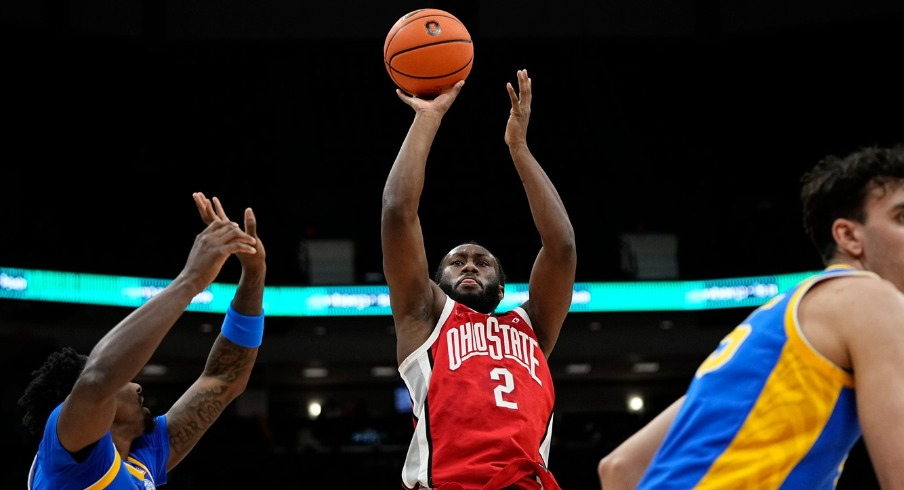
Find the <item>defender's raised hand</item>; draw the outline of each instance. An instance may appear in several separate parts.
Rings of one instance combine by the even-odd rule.
[[[245,253],[238,251],[237,255],[245,271],[263,273],[265,266],[265,249],[257,233],[257,223],[253,210],[249,207],[244,210],[244,232],[254,238],[253,246],[255,250],[253,254]],[[195,192],[193,196],[200,215],[206,225],[218,220],[229,222],[234,226],[238,227],[238,224],[230,221],[219,199],[215,196],[209,200],[203,192]]]
[[[183,271],[184,275],[199,275],[203,283],[202,288],[213,282],[230,254],[237,254],[241,256],[253,255],[257,253],[257,238],[245,232],[235,223],[228,220],[220,207],[219,211],[215,210],[213,206],[202,193],[195,193],[194,198],[203,219],[207,226],[202,232],[197,235]]]

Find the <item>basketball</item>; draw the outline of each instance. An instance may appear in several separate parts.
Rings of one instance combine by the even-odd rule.
[[[446,90],[459,81],[467,78],[473,65],[474,51],[470,33],[461,21],[453,15],[445,11],[437,9],[419,9],[406,14],[397,21],[388,32],[384,45],[384,63],[391,79],[401,90],[411,95],[426,98],[433,98]]]

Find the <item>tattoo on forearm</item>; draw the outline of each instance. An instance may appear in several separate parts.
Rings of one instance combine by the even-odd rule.
[[[219,416],[229,401],[226,397],[226,388],[221,386],[215,388],[193,393],[187,403],[182,404],[179,411],[171,414],[172,422],[168,427],[169,431],[171,450],[181,451],[187,448],[191,448]]]
[[[208,357],[204,371],[204,377],[218,379],[220,382],[197,384],[195,391],[187,392],[169,414],[170,422],[168,427],[171,449],[178,454],[189,451],[222,413],[226,407],[244,388],[256,358],[257,350],[238,346],[221,338],[217,340]]]
[[[250,370],[256,357],[256,349],[249,349],[221,339],[220,337],[215,344],[208,357],[205,369],[205,375],[222,377],[225,381],[230,382],[240,375],[245,374]]]

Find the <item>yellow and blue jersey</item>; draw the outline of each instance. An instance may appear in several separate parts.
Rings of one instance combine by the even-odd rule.
[[[57,435],[56,426],[62,404],[48,417],[43,437],[28,476],[28,490],[52,489],[57,490],[143,489],[152,490],[167,483],[166,467],[170,448],[165,415],[158,415],[156,428],[152,433],[141,435],[132,442],[128,457],[124,458],[116,451],[111,434],[107,432],[91,449],[83,461],[78,461],[62,446]]]
[[[809,278],[755,310],[721,341],[719,345],[699,367],[688,389],[685,400],[669,431],[638,486],[638,490],[751,488],[764,489],[834,489],[850,450],[862,434],[856,411],[854,376],[832,363],[813,348],[802,334],[797,316],[798,306],[803,296],[818,282],[842,276],[874,274],[844,266],[833,266]]]

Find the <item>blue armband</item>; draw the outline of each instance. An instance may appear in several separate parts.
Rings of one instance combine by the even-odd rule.
[[[264,314],[253,316],[242,315],[234,310],[230,304],[227,310],[221,329],[221,333],[229,340],[239,345],[250,348],[255,348],[261,346],[264,328]]]

